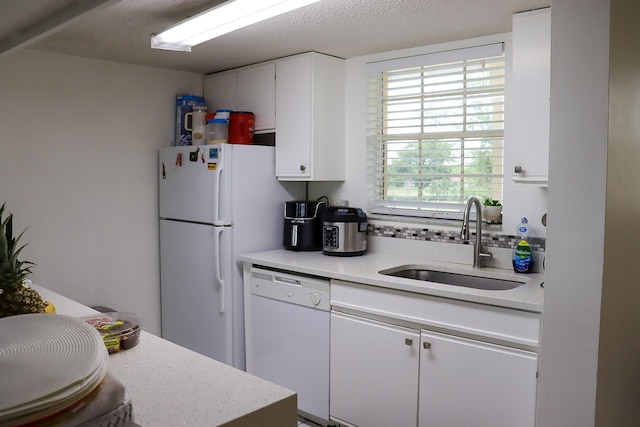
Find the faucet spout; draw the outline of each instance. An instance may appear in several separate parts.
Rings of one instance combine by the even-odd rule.
[[[475,197],[470,197],[465,206],[461,231],[461,239],[466,242],[470,240],[469,224],[471,208],[475,206],[476,218],[476,241],[474,246],[473,261],[472,267],[477,268],[482,268],[484,259],[492,259],[492,254],[482,247],[482,206],[480,200]]]

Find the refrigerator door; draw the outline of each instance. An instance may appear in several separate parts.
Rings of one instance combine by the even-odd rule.
[[[303,182],[278,182],[275,176],[275,148],[270,146],[244,145],[229,145],[233,156],[226,159],[227,173],[231,172],[234,239],[233,244],[234,258],[240,254],[282,248],[284,219],[283,215],[285,201],[303,199],[305,187]],[[244,370],[245,362],[244,335],[242,263],[236,262],[233,278],[233,297],[236,302],[233,327],[235,345],[233,366]]]
[[[282,248],[284,220],[284,206],[286,201],[304,199],[305,189],[304,183],[298,182],[279,182],[275,176],[275,148],[266,146],[244,145],[233,145],[233,155],[232,162],[228,162],[232,173],[233,213],[233,221],[236,232],[234,246],[237,254]]]
[[[208,145],[206,146],[190,146],[168,147],[160,149],[159,156],[159,218],[176,219],[187,221],[218,225],[231,225],[230,183],[228,178],[229,172],[225,169],[226,155],[221,145]]]
[[[232,261],[231,254],[232,228],[167,220],[160,220],[162,332],[163,338],[227,364],[232,364],[232,320],[233,312],[231,284]]]

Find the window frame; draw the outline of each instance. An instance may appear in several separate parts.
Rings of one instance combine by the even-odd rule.
[[[504,176],[505,142],[504,137],[504,105],[508,74],[508,57],[504,40],[474,45],[469,43],[468,47],[446,50],[424,54],[401,57],[367,63],[365,67],[367,86],[370,85],[370,76],[374,73],[378,74],[386,71],[437,65],[481,58],[489,58],[502,55],[503,83],[501,87],[502,105],[502,127],[498,132],[485,130],[483,134],[494,134],[501,141],[498,167],[502,168],[501,173],[490,175],[494,179],[499,178],[500,197],[504,194],[505,181]],[[366,133],[367,143],[367,161],[368,171],[367,175],[369,212],[387,217],[392,216],[411,218],[461,219],[465,203],[435,203],[412,201],[401,201],[387,200],[377,197],[382,186],[378,183],[382,178],[378,159],[384,158],[383,151],[388,140],[393,140],[380,135],[384,126],[378,126],[378,135],[372,135],[369,126]],[[368,93],[367,98],[367,115],[375,107],[370,106]],[[377,110],[378,118],[384,114]],[[381,109],[383,104],[379,103],[377,107]],[[495,196],[496,192],[492,192],[491,197]],[[463,162],[460,167],[465,167]]]

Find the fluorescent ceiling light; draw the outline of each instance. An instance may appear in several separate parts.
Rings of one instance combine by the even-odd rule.
[[[151,48],[182,51],[191,51],[191,47],[211,39],[261,21],[319,1],[320,0],[232,0],[194,16],[156,35],[151,37]]]

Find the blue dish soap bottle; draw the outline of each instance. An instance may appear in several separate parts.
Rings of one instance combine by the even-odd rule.
[[[529,273],[533,272],[534,260],[534,252],[532,246],[529,241],[530,231],[527,218],[523,217],[520,224],[517,228],[517,232],[519,237],[517,245],[514,247],[512,260],[514,271],[517,273]]]

